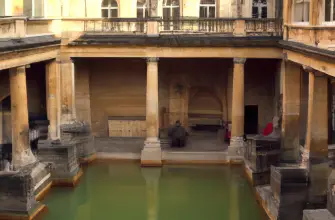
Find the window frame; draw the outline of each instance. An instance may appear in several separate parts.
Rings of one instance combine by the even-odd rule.
[[[295,25],[308,26],[309,24],[310,16],[309,18],[310,2],[309,0],[305,1],[307,0],[293,0],[292,5],[293,3],[292,8],[292,12],[291,23]],[[303,3],[308,2],[308,7],[309,5],[307,13],[308,15],[308,21],[295,21],[295,13],[296,5],[299,4],[305,4]],[[305,12],[305,9],[304,10]]]
[[[325,13],[326,11],[326,0],[324,0],[323,3],[322,10],[321,8],[322,12],[321,14],[323,15],[322,21],[322,25],[329,26],[334,26],[335,24],[335,0],[331,0],[330,15],[330,20],[328,21],[326,21]]]
[[[251,17],[254,18],[253,16],[253,8],[258,8],[257,9],[258,18],[257,16],[255,19],[264,19],[269,17],[268,4],[268,0],[266,0],[266,2],[265,6],[261,7],[257,6],[257,7],[254,6],[254,0],[252,0],[251,3]],[[260,13],[259,14],[259,10],[258,12],[259,8],[263,9],[264,7],[266,10],[266,17],[264,18],[262,18],[262,9]],[[258,3],[259,5],[259,0],[255,0],[257,5]]]
[[[199,9],[199,18],[216,18],[217,16],[217,2],[218,1],[214,0],[214,4],[210,4],[206,3],[207,4],[200,3],[203,1],[201,0],[200,0]],[[200,16],[201,10],[202,7],[206,8],[207,17],[206,15],[206,17],[202,17]],[[214,17],[209,17],[209,11],[211,7],[214,7],[214,12],[215,10]]]
[[[174,19],[173,14],[173,9],[178,8],[179,8],[179,15],[180,13],[180,8],[181,10],[180,4],[180,0],[176,0],[178,1],[178,5],[172,5],[174,4],[169,5],[165,4],[164,3],[163,1],[162,9],[163,13],[162,14],[163,16],[162,16],[164,20],[164,10],[166,8],[171,9],[169,10],[170,12],[170,18],[172,18],[172,21]],[[170,0],[172,1],[174,0]]]
[[[138,15],[137,11],[138,13],[139,8],[141,11],[142,9],[143,17],[140,18],[143,19],[141,18],[145,18],[149,17],[147,16],[149,12],[148,13],[148,8],[145,2],[143,5],[139,6],[137,1],[137,5],[136,10],[137,8],[136,12],[137,14],[136,17],[139,18]]]
[[[104,0],[102,0],[101,7],[101,17],[104,18],[115,18],[119,17],[119,2],[116,0],[108,0],[108,6],[103,6],[102,4]],[[112,10],[116,10],[117,12],[117,16],[115,17],[110,16],[113,14],[111,12]],[[103,17],[103,13],[102,12],[103,10],[107,10],[107,17]],[[116,2],[116,6],[112,6],[112,2],[114,1]]]

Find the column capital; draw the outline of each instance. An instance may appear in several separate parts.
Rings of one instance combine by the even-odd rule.
[[[74,58],[70,57],[56,57],[56,63],[61,63],[59,64],[65,63],[63,64],[68,63],[74,63]]]
[[[145,58],[147,62],[158,62],[159,61],[159,57],[147,57]]]
[[[245,64],[246,60],[246,58],[233,58],[233,62],[236,64]]]
[[[327,75],[323,73],[315,69],[314,69],[311,67],[305,65],[301,66],[303,67],[304,71],[309,73],[313,73],[315,77],[324,77]]]

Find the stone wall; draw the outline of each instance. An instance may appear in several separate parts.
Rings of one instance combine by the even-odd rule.
[[[76,104],[78,117],[89,118],[88,113],[90,104],[93,135],[99,137],[108,137],[108,117],[115,116],[145,116],[146,90],[146,59],[86,59],[85,66],[79,67],[76,85]],[[163,113],[171,114],[178,113],[194,113],[206,115],[217,115],[225,120],[231,121],[232,87],[232,59],[159,59],[159,95],[160,125],[166,126],[167,120]],[[249,59],[246,64],[245,79],[245,105],[258,105],[259,115],[259,127],[261,131],[274,117],[275,75],[278,71],[278,60],[261,59],[263,60]],[[183,89],[187,91],[187,95],[183,95],[178,98],[174,94],[176,85],[182,85]],[[89,83],[87,79],[88,71],[83,69],[89,67]],[[86,92],[89,87],[90,95]]]

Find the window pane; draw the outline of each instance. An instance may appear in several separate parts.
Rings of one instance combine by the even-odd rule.
[[[171,5],[175,6],[179,6],[179,0],[172,0]]]
[[[303,2],[299,1],[298,3],[297,0],[294,6],[294,21],[297,22],[308,22],[309,20],[309,2]]]
[[[108,7],[108,2],[110,1],[106,0],[103,0],[102,4],[100,5],[103,7]]]
[[[137,18],[143,18],[143,8],[137,8]]]
[[[178,7],[176,7],[172,9],[173,16],[172,14],[173,18],[174,19],[179,19],[180,15],[180,8]]]
[[[170,8],[163,8],[163,18],[166,19],[170,19]]]
[[[108,10],[106,9],[102,9],[102,17],[104,18],[108,18]]]
[[[35,1],[34,4],[35,2],[34,15],[36,17],[43,17],[44,15],[44,0],[33,0]]]
[[[252,18],[258,18],[258,8],[256,7],[252,7]]]
[[[202,18],[207,18],[207,7],[201,6],[200,7],[200,12],[199,17]]]
[[[211,18],[215,18],[216,17],[215,14],[216,14],[215,11],[215,7],[209,7],[209,16],[207,17]]]
[[[24,15],[25,15],[29,17],[33,16],[32,15],[32,0],[25,0],[23,1],[23,5]]]
[[[0,16],[4,16],[5,14],[5,0],[0,0]]]
[[[267,7],[262,7],[262,16],[261,14],[262,18],[267,18]]]
[[[113,18],[119,17],[118,16],[118,10],[116,9],[111,9],[110,11],[112,19]]]
[[[110,0],[112,8],[113,7],[118,7],[117,1],[115,0]]]
[[[333,12],[332,10],[333,14],[333,19],[332,19],[334,22],[335,18],[335,0],[333,0]]]
[[[215,4],[215,0],[201,0],[200,4]]]

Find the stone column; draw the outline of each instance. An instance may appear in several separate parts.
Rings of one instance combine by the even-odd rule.
[[[48,119],[50,123],[49,128],[49,138],[52,140],[59,139],[60,137],[60,84],[59,67],[56,62],[56,60],[53,60],[46,64],[46,87],[47,107],[47,111]]]
[[[302,158],[302,166],[309,170],[310,181],[309,202],[314,203],[318,203],[318,196],[321,200],[326,194],[329,168],[328,163],[328,79],[325,75],[307,67],[305,69],[309,74],[309,84],[308,107],[308,116],[306,138],[306,142]]]
[[[292,20],[292,14],[293,0],[284,0],[283,5],[283,21],[284,25],[289,24],[291,24]],[[283,36],[284,40],[287,40],[288,36],[287,29],[288,28],[284,27],[284,31]]]
[[[299,121],[300,111],[300,83],[301,69],[299,65],[287,61],[285,64],[285,70],[283,73],[283,102],[282,131],[281,147],[282,151],[281,156],[281,161],[286,162],[295,163],[299,161],[299,151],[300,147],[299,142],[299,129],[300,125]]]
[[[161,157],[161,151],[159,137],[158,138],[159,130],[159,117],[158,94],[158,58],[147,58],[147,76],[146,99],[146,123],[147,135],[142,152],[141,157],[141,164],[144,166],[162,166]]]
[[[74,72],[74,63],[72,59],[68,57],[61,57],[57,62],[59,65],[60,70],[61,88],[61,124],[67,124],[71,121],[76,118],[75,103],[75,85],[74,81],[75,77]]]
[[[24,66],[15,68],[10,69],[10,88],[11,102],[12,124],[12,161],[14,169],[17,170],[23,167],[32,163],[36,162],[36,158],[32,153],[29,142],[29,134],[28,111],[27,97],[26,74],[25,68]]]
[[[243,157],[242,149],[241,149],[244,145],[243,137],[244,133],[244,112],[245,108],[244,103],[244,67],[246,59],[244,58],[234,58],[233,80],[232,107],[232,127],[230,145],[228,150],[230,156],[234,157]]]

